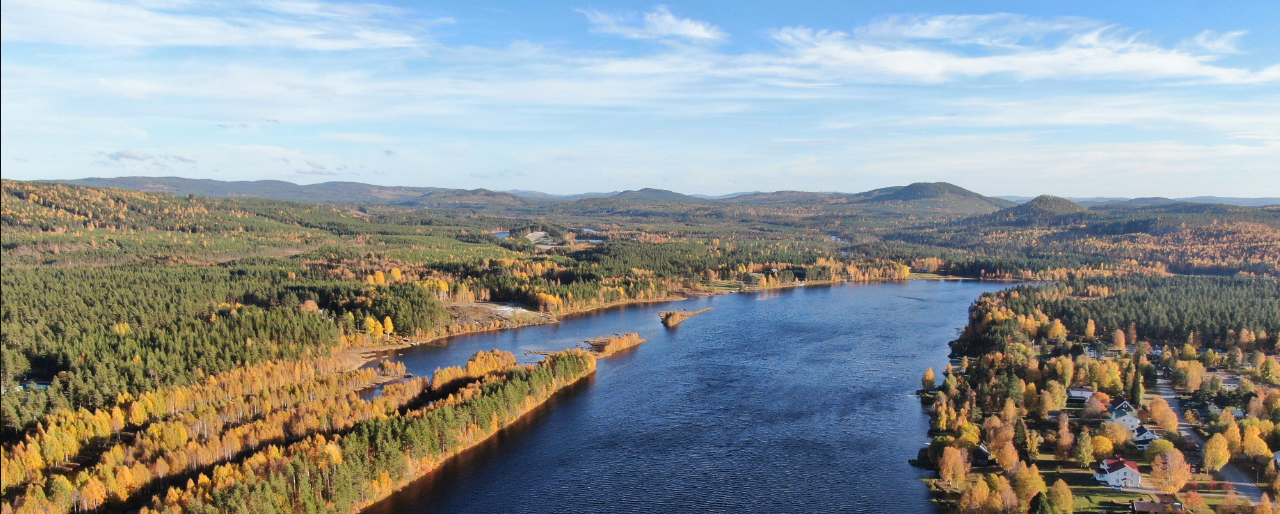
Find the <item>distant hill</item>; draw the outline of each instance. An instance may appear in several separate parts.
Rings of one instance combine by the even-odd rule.
[[[190,179],[178,177],[119,177],[115,178],[89,178],[56,182],[96,187],[109,187],[152,192],[163,192],[178,195],[194,194],[214,198],[265,198],[299,202],[342,203],[398,203],[415,200],[423,196],[448,190],[440,188],[420,187],[392,187],[350,182],[333,182],[305,185],[273,180],[249,181],[224,181],[205,179]]]
[[[1087,212],[1084,207],[1068,199],[1049,195],[1041,195],[1028,202],[1009,208],[1008,212],[1026,216],[1055,216]]]
[[[613,196],[614,198],[668,201],[694,203],[703,203],[708,201],[668,190],[649,188],[645,188],[640,190],[632,190],[624,191]]]
[[[1068,197],[1068,199],[1084,207],[1090,207],[1102,205],[1157,205],[1181,202],[1230,205],[1252,207],[1280,205],[1280,198],[1272,197],[1247,198],[1231,197],[1197,196],[1199,197],[1174,198],[1174,199],[1158,197],[1139,198],[1135,199],[1115,197]],[[1019,203],[1030,201],[1034,197],[1014,196],[1000,196],[999,198]]]
[[[951,215],[962,215],[985,214],[1016,205],[1012,202],[996,198],[990,198],[949,183],[939,182],[935,183],[914,183],[904,187],[876,190],[861,194],[858,203],[878,211],[893,210],[901,212],[909,210]]]
[[[1086,208],[1068,199],[1049,195],[1041,195],[1027,202],[1000,210],[996,212],[978,216],[965,220],[965,224],[1002,225],[1057,225],[1070,223],[1093,216]]]
[[[505,207],[531,205],[545,203],[538,200],[523,198],[504,192],[497,192],[484,189],[467,190],[457,189],[443,189],[423,194],[411,200],[395,203],[399,205],[440,208],[451,208],[482,209],[492,207]]]
[[[781,204],[827,205],[853,202],[863,198],[858,195],[839,193],[827,193],[792,191],[779,191],[775,192],[758,192],[743,194],[724,200],[733,203],[762,205]]]
[[[596,198],[611,197],[617,195],[618,191],[605,193],[596,192],[568,195],[553,194],[527,190],[508,190],[503,192],[519,197],[539,200],[552,201],[572,201],[585,198]]]
[[[760,193],[759,191],[753,191],[751,192],[742,192],[719,195],[692,194],[690,196],[701,199],[708,200],[727,200],[742,196]]]

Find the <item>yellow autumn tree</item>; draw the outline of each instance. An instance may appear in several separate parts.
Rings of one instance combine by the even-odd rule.
[[[366,317],[364,328],[367,335],[372,338],[378,338],[382,336],[384,332],[382,324],[372,317]]]
[[[966,490],[959,500],[958,507],[959,512],[963,514],[984,514],[986,511],[986,507],[990,494],[990,488],[987,484],[986,480],[978,480],[976,484]]]
[[[1273,455],[1265,441],[1260,436],[1260,428],[1254,424],[1244,428],[1242,441],[1241,445],[1243,454],[1256,460],[1270,459]]]
[[[1096,460],[1102,460],[1110,457],[1114,452],[1114,446],[1112,441],[1106,437],[1101,435],[1096,435],[1091,437],[1091,442],[1093,451],[1093,455]]]
[[[1125,333],[1122,329],[1117,329],[1112,332],[1112,349],[1124,351],[1127,343]]]
[[[1216,472],[1224,466],[1230,461],[1231,455],[1227,439],[1221,434],[1214,434],[1207,442],[1204,447],[1204,469],[1211,472]]]
[[[1055,319],[1046,332],[1046,337],[1053,339],[1064,339],[1067,337],[1068,333],[1067,329],[1059,319]]]
[[[929,367],[924,373],[922,379],[922,389],[929,390],[933,389],[936,385],[936,378],[935,373],[932,367]]]
[[[939,479],[945,489],[954,491],[960,489],[966,481],[970,466],[968,461],[961,450],[957,448],[948,446],[944,449],[943,454],[938,464]]]
[[[1049,490],[1048,494],[1051,502],[1060,514],[1074,514],[1074,497],[1070,488],[1062,479],[1058,479]]]
[[[1152,483],[1158,490],[1171,495],[1181,490],[1192,477],[1190,466],[1186,461],[1182,453],[1174,448],[1157,456],[1152,462],[1152,469],[1150,477]]]

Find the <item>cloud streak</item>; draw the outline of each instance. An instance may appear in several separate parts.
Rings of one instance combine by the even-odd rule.
[[[0,24],[5,42],[47,43],[91,47],[154,47],[177,46],[213,47],[282,47],[309,50],[343,50],[409,47],[421,44],[421,40],[412,34],[383,27],[373,17],[388,11],[377,6],[368,7],[282,2],[267,4],[276,8],[255,12],[215,6],[213,12],[177,13],[155,8],[90,0],[6,0],[0,12]]]
[[[122,160],[141,161],[150,160],[154,158],[153,156],[132,150],[122,150],[107,154],[107,158],[118,162]]]
[[[672,14],[666,6],[657,6],[654,11],[645,13],[640,24],[632,24],[633,15],[623,15],[611,14],[596,10],[576,10],[587,17],[592,26],[591,31],[595,33],[619,35],[631,39],[679,39],[704,42],[722,41],[728,38],[728,34],[710,23],[686,18],[679,18]]]
[[[881,22],[851,33],[790,27],[773,30],[769,36],[783,48],[784,57],[766,60],[784,69],[807,71],[810,78],[830,79],[938,83],[1000,74],[1020,80],[1069,79],[1197,79],[1221,83],[1262,83],[1280,80],[1280,64],[1257,71],[1212,65],[1219,56],[1163,47],[1143,41],[1121,29],[1088,20],[1066,19],[1056,23],[1035,21],[1014,23],[1023,17],[962,17],[952,16]],[[1234,50],[1233,42],[1243,33],[1234,33],[1230,36],[1198,38],[1206,51]],[[936,40],[957,44],[977,44],[990,50],[976,55],[925,43]],[[1054,44],[1039,42],[1049,36],[1059,36]],[[1002,23],[988,31],[991,20],[998,20]]]

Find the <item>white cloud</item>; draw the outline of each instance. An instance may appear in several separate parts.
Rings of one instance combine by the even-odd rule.
[[[107,158],[108,158],[114,161],[128,160],[139,161],[149,160],[154,158],[153,156],[133,150],[122,150],[107,154]]]
[[[2,41],[48,43],[93,47],[112,46],[130,47],[143,46],[251,46],[286,47],[313,50],[342,50],[416,46],[421,42],[413,35],[380,27],[368,17],[335,19],[320,12],[320,6],[339,7],[328,4],[306,4],[316,6],[312,10],[295,9],[292,16],[263,14],[259,12],[172,13],[162,8],[104,2],[97,0],[6,0],[0,8],[0,26],[3,30]],[[368,6],[357,6],[372,14],[375,10]]]
[[[577,10],[586,16],[592,25],[591,32],[620,35],[630,39],[660,39],[679,38],[697,41],[721,41],[729,36],[720,29],[707,22],[684,18],[678,18],[671,13],[667,7],[659,5],[654,11],[643,14],[643,23],[638,26],[628,24],[634,16],[609,14],[596,10]]]
[[[1247,33],[1247,31],[1232,31],[1220,34],[1212,30],[1205,30],[1197,35],[1193,40],[1196,45],[1210,52],[1222,54],[1232,54],[1241,53],[1237,46],[1239,39]]]
[[[1213,57],[1147,44],[1113,29],[1105,28],[1072,34],[1057,45],[1011,45],[1003,52],[972,56],[955,51],[905,44],[889,46],[863,41],[842,32],[790,27],[773,31],[771,35],[796,65],[817,72],[818,76],[843,76],[847,79],[871,79],[940,82],[962,78],[1003,74],[1022,79],[1112,78],[1133,79],[1191,78],[1226,83],[1256,83],[1280,80],[1280,64],[1256,72],[1245,69],[1219,67],[1208,64]]]
[[[1061,17],[1046,19],[1036,19],[1023,15],[1004,13],[982,15],[895,16],[854,29],[854,34],[858,39],[874,41],[915,40],[940,40],[955,44],[972,44],[988,46],[1016,46],[1027,40],[1038,41],[1051,34],[1089,31],[1106,26],[1102,21],[1078,17]]]

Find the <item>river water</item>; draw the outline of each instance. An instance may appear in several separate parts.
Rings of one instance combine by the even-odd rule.
[[[934,512],[921,478],[928,475],[906,463],[926,441],[928,420],[913,393],[926,367],[946,367],[947,343],[966,322],[967,308],[981,293],[1002,288],[998,283],[916,281],[901,283],[815,287],[722,296],[665,304],[632,306],[566,318],[559,324],[451,338],[445,345],[408,348],[396,357],[415,375],[430,375],[437,367],[460,364],[477,351],[500,348],[529,361],[523,350],[559,350],[589,338],[631,330],[649,338],[642,346],[600,361],[596,375],[561,393],[515,425],[365,511],[378,514],[439,513],[748,512]],[[668,331],[658,322],[658,310],[714,308],[687,321]]]

